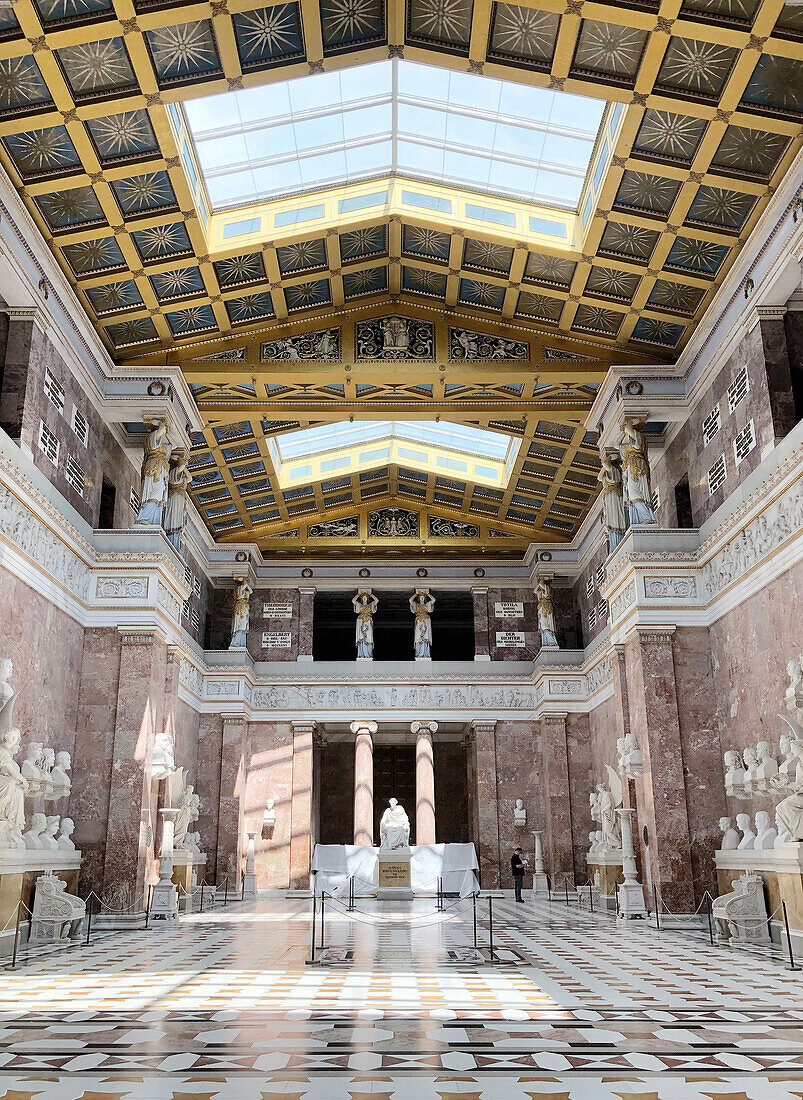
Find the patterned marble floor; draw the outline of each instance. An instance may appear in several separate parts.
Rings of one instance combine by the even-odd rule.
[[[803,977],[774,963],[709,947],[707,943],[555,904],[495,902],[495,945],[502,963],[490,964],[474,958],[471,904],[454,902],[440,915],[431,901],[404,903],[361,902],[354,915],[329,906],[326,925],[327,965],[309,967],[310,902],[262,900],[256,906],[187,916],[175,930],[121,933],[53,958],[28,962],[16,971],[0,969],[0,1099],[5,1100],[268,1100],[279,1096],[302,1100],[373,1097],[389,1100],[579,1100],[694,1100],[698,1098],[803,1099]],[[487,946],[487,901],[480,904],[479,943]]]

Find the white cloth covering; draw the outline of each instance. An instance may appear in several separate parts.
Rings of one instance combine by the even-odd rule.
[[[414,892],[433,893],[437,890],[438,879],[443,878],[443,892],[467,897],[479,890],[476,872],[479,868],[474,844],[419,845],[411,847],[411,886]],[[353,875],[355,896],[372,896],[376,894],[379,849],[375,847],[348,845],[327,845],[317,844],[313,853],[312,868],[315,873],[315,888],[317,893],[325,892],[337,897],[347,897],[349,893],[349,877]]]

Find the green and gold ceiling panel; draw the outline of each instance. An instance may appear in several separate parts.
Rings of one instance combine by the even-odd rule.
[[[216,536],[238,538],[247,530],[302,546],[314,539],[285,500],[266,501],[272,475],[264,424],[302,427],[337,416],[456,417],[465,423],[520,422],[531,435],[548,406],[573,437],[561,456],[524,457],[501,501],[490,503],[464,489],[459,507],[497,509],[477,520],[480,541],[491,541],[489,523],[513,544],[533,524],[541,536],[570,537],[595,491],[595,473],[580,469],[585,445],[575,436],[594,389],[611,361],[671,361],[680,353],[800,146],[803,117],[803,9],[777,0],[649,0],[617,3],[547,0],[527,6],[480,0],[307,0],[269,5],[240,0],[187,4],[140,0],[21,0],[0,12],[0,157],[113,356],[125,362],[181,361],[212,431],[239,421],[250,425],[257,457],[233,455],[209,438],[212,467],[197,472],[194,494]],[[181,102],[392,58],[609,101],[576,213],[534,206],[491,187],[486,195],[420,178],[405,188],[428,208],[403,200],[401,182],[393,176],[324,187],[229,213],[212,212]],[[429,364],[357,357],[354,333],[359,322],[398,313],[434,323],[437,347]],[[425,500],[419,530],[429,532],[432,514],[456,524],[455,493],[389,469],[386,494]],[[385,479],[311,491],[315,507],[350,510],[365,535],[372,497],[383,500]],[[527,360],[498,349],[518,343],[527,347]],[[570,477],[591,478],[590,484],[566,488]]]

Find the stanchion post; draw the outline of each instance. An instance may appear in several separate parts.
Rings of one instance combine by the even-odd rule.
[[[618,917],[619,911],[619,884],[615,882],[615,899],[616,913]]]
[[[152,897],[153,885],[151,884],[148,888],[148,893],[147,898],[145,918],[145,929],[147,930],[149,926],[149,921]]]
[[[654,904],[655,913],[656,917],[656,926],[657,930],[661,931],[660,920],[660,916],[658,902],[657,890],[655,885],[653,882],[652,888]]]
[[[325,944],[325,892],[322,892],[321,897],[321,926],[320,947],[323,951]]]
[[[316,937],[317,909],[317,895],[313,892],[313,904],[312,927],[311,954],[311,962],[315,963]]]
[[[782,907],[787,944],[790,962],[790,969],[795,970],[799,969],[794,960],[791,937],[787,912],[786,902],[782,900]]]
[[[709,933],[710,945],[714,946],[714,936],[712,914],[712,904],[709,896],[707,914]]]
[[[490,957],[493,961],[495,958],[494,950],[493,931],[493,899],[489,896],[488,900],[489,904],[489,937]]]
[[[204,895],[204,883],[202,882],[200,886],[200,896],[199,913],[201,914],[203,913]]]
[[[474,949],[476,950],[478,945],[477,938],[477,929],[476,892],[472,896],[473,922],[473,935]]]
[[[228,875],[224,879],[224,907],[228,906],[227,905],[228,893]]]
[[[22,904],[20,899],[17,904],[17,910],[15,930],[12,958],[12,969],[16,968],[16,964],[18,948],[20,917],[20,912]]]
[[[565,889],[565,898],[567,906],[569,905],[568,882],[568,877],[566,877],[564,881]]]
[[[87,934],[85,946],[89,946],[91,933],[92,913],[92,903],[93,895],[91,892],[87,900]]]
[[[589,882],[589,891],[590,907],[590,911],[593,915],[594,908],[593,899],[593,884]]]

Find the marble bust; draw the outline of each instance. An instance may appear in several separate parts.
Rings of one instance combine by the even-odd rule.
[[[32,850],[40,849],[44,846],[42,842],[42,835],[46,829],[48,824],[46,815],[42,813],[33,813],[31,817],[31,821],[29,829],[22,835],[25,842],[25,847]]]
[[[743,834],[738,846],[738,850],[753,850],[756,838],[756,835],[751,826],[751,820],[749,814],[744,813],[736,815],[736,825],[738,830]]]
[[[152,757],[151,778],[160,781],[168,778],[176,772],[174,740],[170,733],[160,732],[155,735]]]
[[[719,820],[719,826],[723,834],[720,850],[725,851],[738,850],[740,838],[738,833],[732,826],[730,817],[721,817]]]
[[[770,814],[765,811],[758,811],[755,815],[755,820],[756,838],[754,842],[754,850],[764,850],[773,848],[777,837],[777,831],[772,827]]]
[[[526,826],[527,820],[527,813],[525,808],[521,799],[516,799],[514,810],[514,825],[517,827],[522,827]]]
[[[26,756],[22,764],[22,775],[27,781],[29,795],[35,795],[39,793],[43,784],[43,776],[40,766],[44,751],[43,743],[32,742],[27,747]]]
[[[744,784],[745,793],[752,794],[756,789],[758,778],[758,758],[756,750],[752,747],[748,745],[743,751],[742,755],[745,769]]]
[[[391,798],[388,806],[382,816],[380,823],[380,847],[384,850],[393,850],[409,847],[410,823],[405,811],[395,798]]]
[[[769,741],[763,740],[756,745],[757,764],[756,769],[756,785],[759,790],[767,790],[771,779],[778,774],[778,764],[776,759],[772,754],[772,747]]]
[[[740,753],[735,750],[727,750],[723,759],[726,770],[725,778],[726,794],[730,796],[740,797],[744,796],[745,774]]]
[[[66,850],[71,851],[75,850],[75,844],[71,838],[75,828],[75,824],[71,818],[66,817],[61,820],[60,834],[57,839],[57,845],[60,850]]]
[[[46,827],[39,837],[40,845],[43,849],[54,850],[58,849],[58,844],[56,836],[59,830],[60,818],[58,815],[46,816]]]

